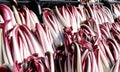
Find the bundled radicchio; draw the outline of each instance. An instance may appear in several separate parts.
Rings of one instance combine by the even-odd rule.
[[[119,4],[113,4],[113,15],[110,10],[110,9],[105,6],[101,5],[90,5],[87,2],[86,6],[79,4],[77,8],[76,6],[69,4],[68,6],[64,6],[60,7],[56,6],[54,10],[47,8],[43,8],[43,23],[40,24],[40,23],[35,13],[27,8],[26,6],[21,6],[20,8],[16,6],[12,6],[13,10],[13,13],[12,11],[8,6],[1,4],[0,5],[0,66],[0,71],[5,72],[59,72],[119,72],[120,42],[120,31],[119,10]],[[114,19],[118,19],[116,23]]]

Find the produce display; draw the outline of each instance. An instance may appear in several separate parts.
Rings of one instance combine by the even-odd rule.
[[[86,5],[79,4],[78,6],[75,6],[71,4],[61,6],[61,7],[56,5],[54,8],[42,8],[42,15],[43,23],[40,22],[37,15],[25,5],[22,6],[12,5],[11,9],[8,5],[0,4],[0,72],[120,72],[120,18],[120,4],[113,4],[112,6],[112,10],[111,10],[107,7],[101,4],[99,5],[89,5],[89,3],[86,3]]]

